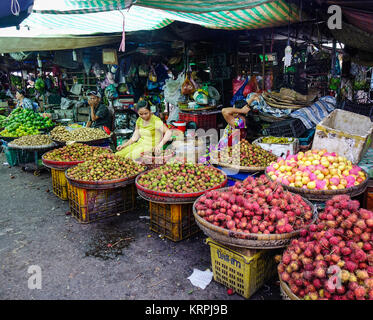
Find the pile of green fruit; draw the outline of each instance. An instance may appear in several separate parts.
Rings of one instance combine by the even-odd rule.
[[[49,119],[43,117],[39,114],[30,109],[17,108],[5,119],[5,129],[0,132],[0,135],[6,137],[20,137],[22,136],[40,134],[39,129],[46,129],[54,126],[53,122]]]
[[[266,167],[273,161],[277,161],[277,156],[276,156],[270,152],[265,150],[258,145],[251,144],[246,140],[242,140],[236,144],[232,147],[227,147],[221,150],[219,154],[220,162],[227,164],[231,164],[248,167]]]
[[[5,126],[6,123],[7,119],[6,121],[7,117],[6,116],[0,115],[0,128],[6,127]]]
[[[106,181],[129,178],[134,176],[142,172],[147,168],[133,161],[132,159],[120,157],[113,154],[101,154],[101,155],[86,161],[68,169],[67,172],[67,176],[71,179],[83,181]]]
[[[267,137],[263,137],[261,140],[262,143],[275,144],[289,144],[293,142],[295,140],[292,138],[282,137],[278,137],[268,136]]]
[[[149,171],[141,176],[138,180],[138,184],[143,187],[150,190],[159,191],[170,193],[190,193],[203,191],[217,186],[224,182],[226,179],[222,172],[213,167],[206,166],[202,164],[186,163],[169,163],[165,165]]]
[[[44,159],[48,160],[65,162],[76,161],[85,161],[102,154],[108,154],[112,152],[105,148],[90,146],[84,144],[78,143],[73,143],[72,145],[68,145],[54,150],[46,153],[43,157]]]
[[[31,136],[24,136],[14,140],[12,143],[13,144],[19,146],[42,146],[51,145],[53,142],[49,137],[48,135],[33,135]]]

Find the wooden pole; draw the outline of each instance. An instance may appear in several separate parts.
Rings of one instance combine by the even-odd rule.
[[[263,48],[262,52],[263,56],[262,67],[262,89],[264,92],[265,88],[265,43],[266,39],[265,38],[265,34],[263,37]]]

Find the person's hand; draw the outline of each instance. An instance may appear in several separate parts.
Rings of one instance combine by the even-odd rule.
[[[119,151],[123,149],[124,147],[124,145],[120,145],[118,146],[117,147],[117,151]]]
[[[160,154],[161,152],[162,146],[158,145],[154,148],[154,153],[156,154]]]
[[[249,106],[247,105],[242,108],[242,113],[246,114],[251,110]]]
[[[255,100],[259,101],[260,99],[259,98],[259,94],[258,93],[254,93],[252,96],[252,99]]]

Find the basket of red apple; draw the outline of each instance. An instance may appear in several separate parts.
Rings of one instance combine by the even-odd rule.
[[[282,186],[269,180],[264,174],[255,179],[251,176],[231,187],[208,192],[198,198],[194,203],[193,210],[196,222],[206,235],[219,242],[234,246],[255,249],[281,248],[287,246],[293,238],[298,236],[302,229],[307,228],[309,224],[313,223],[317,216],[317,211],[312,203],[298,195],[285,190]]]
[[[281,261],[278,266],[281,290],[286,299],[323,300],[373,300],[373,212],[360,208],[360,203],[346,195],[337,195],[326,202],[325,210],[321,212],[315,224],[311,224],[307,230],[302,230],[298,239],[294,239],[289,246],[283,253]]]
[[[227,177],[224,172],[212,166],[207,166],[198,163],[178,162],[169,163],[141,174],[136,178],[136,185],[139,195],[146,200],[156,202],[172,204],[177,203],[192,203],[201,195],[208,191],[224,187],[227,182]]]
[[[310,150],[304,153],[300,152],[295,155],[289,155],[286,159],[280,158],[275,162],[272,162],[266,169],[265,173],[268,178],[279,183],[286,189],[294,193],[300,194],[307,199],[313,201],[326,201],[336,195],[346,194],[352,197],[357,196],[363,193],[367,187],[369,177],[363,169],[356,165],[354,165],[344,157],[339,156],[335,153],[330,153],[325,150],[318,150]]]

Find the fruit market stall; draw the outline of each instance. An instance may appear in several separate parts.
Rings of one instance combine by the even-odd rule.
[[[43,164],[51,170],[53,193],[61,199],[64,200],[68,200],[67,183],[65,175],[65,170],[73,166],[95,157],[101,154],[107,154],[112,152],[105,148],[91,146],[79,143],[73,143],[73,144],[58,148],[43,154],[42,159]]]
[[[266,169],[266,175],[273,181],[277,181],[285,188],[293,192],[298,193],[310,200],[324,202],[338,194],[347,194],[353,197],[364,193],[368,182],[368,177],[366,172],[361,168],[345,158],[338,155],[337,153],[314,149],[294,155],[290,155],[285,159],[279,158]]]
[[[69,203],[70,210],[73,217],[80,223],[89,223],[115,215],[119,215],[125,213],[134,209],[136,201],[135,179],[137,175],[146,170],[146,167],[136,163],[130,159],[124,159],[113,154],[102,154],[97,157],[78,164],[66,170],[65,175],[68,182],[67,186]]]
[[[15,163],[23,168],[23,169],[30,168],[34,170],[34,174],[39,172],[39,171],[43,166],[41,160],[42,154],[50,149],[54,149],[57,145],[52,141],[48,135],[42,135],[38,134],[40,135],[23,136],[12,141],[7,144],[8,159],[8,163],[13,164]],[[12,154],[16,154],[16,163],[12,158]]]
[[[193,211],[197,224],[209,238],[206,242],[210,245],[214,279],[218,282],[248,298],[261,286],[273,276],[276,269],[274,257],[278,252],[278,248],[284,248],[305,229],[317,219],[316,211],[313,205],[307,200],[298,195],[290,193],[261,174],[259,178],[249,177],[242,182],[236,182],[234,186],[215,190],[207,192],[196,200],[193,206]]]
[[[150,225],[150,229],[155,232],[162,234],[169,239],[173,241],[179,241],[187,238],[199,231],[195,223],[192,210],[193,203],[197,197],[210,190],[220,188],[225,186],[227,182],[227,176],[220,170],[215,168],[193,163],[175,161],[154,169],[139,175],[136,179],[136,183],[137,191],[142,198],[149,202]]]
[[[285,250],[277,267],[281,285],[281,289],[285,299],[296,300],[302,299],[307,300],[373,300],[372,281],[372,239],[373,213],[360,207],[358,201],[352,200],[346,195],[340,195],[328,200],[324,211],[320,213],[317,221],[309,226],[308,230],[303,230],[300,238],[292,240],[291,244]]]

